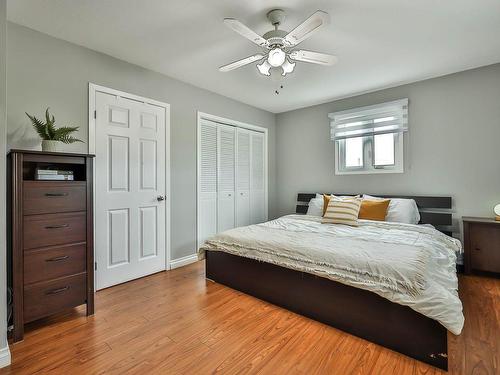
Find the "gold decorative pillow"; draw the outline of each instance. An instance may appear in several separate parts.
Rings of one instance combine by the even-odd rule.
[[[385,221],[387,211],[390,201],[389,199],[383,200],[373,200],[363,199],[359,213],[359,219],[373,220],[380,221]]]
[[[357,197],[351,198],[342,198],[331,196],[325,213],[322,220],[322,223],[329,224],[341,224],[353,226],[358,226],[358,215],[361,207],[362,199]]]
[[[324,199],[323,206],[323,215],[321,216],[324,216],[326,212],[331,196],[332,195],[323,194],[323,201]]]

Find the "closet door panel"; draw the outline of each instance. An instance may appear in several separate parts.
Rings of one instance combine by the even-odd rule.
[[[200,175],[199,180],[198,225],[198,245],[201,246],[206,239],[217,233],[217,125],[212,122],[203,120],[200,125],[199,166]]]
[[[251,224],[250,211],[250,191],[241,191],[237,193],[237,216],[236,225],[237,227],[246,226]]]
[[[251,168],[250,189],[250,209],[251,223],[255,224],[263,222],[267,220],[267,210],[265,202],[265,154],[264,135],[261,133],[252,131],[250,139],[251,157],[250,170]]]
[[[237,129],[236,175],[236,225],[237,227],[250,225],[251,222],[250,217],[250,135],[249,131],[242,129]]]
[[[198,246],[202,245],[204,241],[216,234],[234,228],[264,222],[268,219],[267,208],[265,138],[264,133],[243,128],[221,124],[213,121],[202,119],[199,126],[198,167],[199,172],[198,201]]]
[[[217,203],[217,231],[221,232],[235,227],[235,161],[236,131],[234,127],[222,125],[219,124],[217,129],[218,151],[217,165],[218,167],[217,192],[218,196]]]

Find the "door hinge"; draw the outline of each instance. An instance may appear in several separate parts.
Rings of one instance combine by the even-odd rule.
[[[95,262],[94,265],[94,269],[97,270],[97,262]]]
[[[98,118],[97,117],[97,112],[95,109],[94,114],[94,119]]]

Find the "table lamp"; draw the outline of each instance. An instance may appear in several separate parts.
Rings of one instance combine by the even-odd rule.
[[[496,221],[500,221],[500,204],[497,204],[494,208],[495,216],[496,214],[495,219]]]

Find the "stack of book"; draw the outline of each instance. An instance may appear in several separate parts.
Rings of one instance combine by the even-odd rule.
[[[72,181],[74,180],[74,176],[73,171],[62,170],[44,169],[37,169],[36,172],[36,180],[67,180]]]

